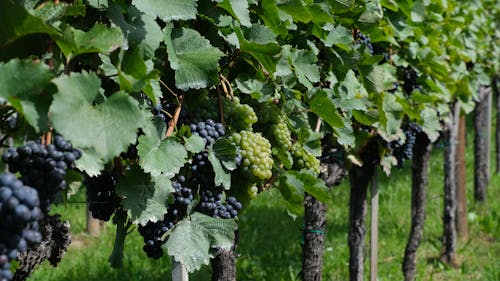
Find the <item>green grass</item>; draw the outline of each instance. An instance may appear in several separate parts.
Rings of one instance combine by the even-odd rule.
[[[457,248],[461,264],[460,268],[451,268],[437,260],[441,250],[443,186],[442,150],[436,147],[432,157],[426,221],[423,240],[418,252],[417,280],[487,280],[500,281],[500,203],[500,176],[492,174],[488,195],[487,204],[483,206],[475,205],[473,198],[473,171],[472,134],[469,135],[467,157],[467,184],[470,240],[460,241]],[[301,269],[301,234],[302,218],[293,219],[287,214],[284,201],[276,190],[261,193],[240,217],[240,235],[238,267],[238,280],[294,280]],[[168,258],[157,260],[148,259],[142,250],[142,240],[136,231],[126,240],[124,267],[119,270],[110,269],[107,259],[111,251],[115,231],[109,222],[100,236],[95,238],[83,234],[85,223],[84,204],[72,204],[67,208],[55,208],[71,221],[75,242],[57,269],[45,264],[28,279],[32,281],[45,280],[170,280],[170,262]],[[401,265],[410,226],[411,184],[408,162],[403,170],[394,169],[391,178],[380,175],[379,262],[379,280],[403,280]],[[344,183],[333,190],[329,204],[324,261],[324,280],[348,280],[348,253],[347,240],[349,187]],[[210,280],[210,267],[203,267],[200,271],[190,276],[191,280]],[[365,268],[365,280],[368,280],[368,259]],[[73,200],[83,200],[81,193]],[[369,215],[366,222],[369,227]]]

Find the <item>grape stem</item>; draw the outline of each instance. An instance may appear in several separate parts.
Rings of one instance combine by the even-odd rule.
[[[219,106],[220,120],[222,125],[225,126],[224,115],[222,99],[222,96],[221,96],[219,88],[217,86],[217,90],[218,96]]]
[[[166,133],[166,137],[167,137],[171,136],[177,124],[180,114],[182,107],[183,99],[183,95],[180,95],[178,99],[179,103],[178,107],[177,107],[172,120],[169,122],[169,126],[167,131]]]
[[[172,95],[176,97],[177,100],[178,96],[165,82],[164,82],[160,79],[159,81],[161,85],[165,87]]]
[[[220,73],[221,84],[226,95],[228,97],[230,96],[231,98],[234,97],[234,93],[230,82],[229,82],[227,78],[226,78],[221,74]],[[227,83],[227,88],[226,86]],[[228,90],[229,88],[229,92]]]

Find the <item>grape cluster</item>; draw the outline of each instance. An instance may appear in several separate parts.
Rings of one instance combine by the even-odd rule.
[[[167,208],[168,212],[161,221],[153,222],[148,222],[145,226],[140,225],[138,228],[139,232],[143,237],[145,244],[143,249],[149,257],[157,259],[163,256],[163,251],[161,247],[164,242],[161,237],[167,232],[172,229],[177,222],[185,216],[188,205],[192,202],[193,198],[192,190],[184,186],[185,178],[180,175],[172,185],[175,191],[173,192],[174,202],[168,205]]]
[[[361,45],[365,45],[368,49],[369,53],[372,55],[374,54],[374,50],[369,37],[362,33],[361,31],[357,30],[356,35],[356,42],[354,43]]]
[[[242,203],[238,202],[236,198],[232,196],[228,197],[225,202],[222,201],[223,195],[222,191],[218,191],[217,189],[205,189],[200,192],[200,202],[197,207],[197,209],[199,212],[215,218],[219,218],[226,219],[235,218],[238,216],[238,212],[242,209]]]
[[[208,147],[221,137],[225,135],[225,131],[223,125],[219,123],[214,122],[212,119],[208,119],[208,120],[194,124],[190,124],[190,128],[192,133],[198,135],[203,138],[206,147]]]
[[[255,112],[252,107],[246,104],[240,103],[239,97],[233,97],[232,101],[228,99],[224,100],[224,116],[228,124],[231,124],[232,129],[236,131],[245,130],[251,128],[253,124],[255,124],[258,120],[257,116]]]
[[[296,143],[292,146],[292,150],[291,150],[294,161],[294,164],[295,168],[299,169],[306,168],[312,169],[314,172],[319,174],[320,170],[320,161],[313,155],[304,149],[301,144],[297,143]]]
[[[12,274],[10,270],[10,261],[17,259],[18,253],[26,251],[31,246],[41,242],[42,236],[39,230],[39,221],[44,217],[40,208],[40,203],[37,191],[33,188],[25,185],[13,175],[8,173],[5,173],[0,175],[0,239],[0,281],[7,281],[12,279]]]
[[[236,144],[239,148],[243,159],[242,164],[244,170],[249,172],[254,176],[262,180],[271,178],[272,172],[273,160],[271,156],[271,145],[267,139],[260,134],[245,130],[238,133],[233,133],[229,138],[229,140]]]
[[[9,165],[9,171],[13,173],[20,172],[22,182],[37,189],[40,197],[42,210],[47,211],[50,209],[50,205],[53,201],[57,192],[66,188],[66,183],[65,178],[67,168],[74,168],[74,162],[81,157],[81,152],[73,148],[72,145],[61,136],[55,136],[53,144],[46,145],[33,141],[29,141],[24,145],[16,148],[12,147],[7,150],[3,155],[3,161]]]
[[[278,123],[272,125],[271,128],[274,139],[278,147],[282,148],[285,150],[289,150],[292,146],[291,137],[291,133],[287,125],[285,118],[280,118],[278,122]]]
[[[154,106],[150,100],[148,100],[148,105],[149,105],[151,109],[151,113],[156,117],[160,118],[163,122],[168,123],[174,115],[178,105],[170,103],[161,103],[161,102]],[[187,111],[183,108],[181,108],[180,114],[177,123],[179,125],[186,124],[188,120]]]
[[[94,218],[105,221],[109,221],[110,218],[115,211],[119,204],[120,199],[119,198],[115,191],[116,181],[113,175],[109,171],[104,171],[99,175],[95,177],[86,177],[84,183],[86,187],[87,198],[90,212]]]
[[[403,143],[401,140],[388,143],[388,147],[392,150],[392,155],[397,159],[398,165],[401,169],[403,161],[412,157],[413,153],[413,147],[415,143],[417,134],[422,133],[422,128],[415,123],[411,122],[407,126],[403,128],[405,135],[405,140]]]
[[[402,77],[403,83],[402,87],[405,92],[405,93],[410,94],[416,89],[421,89],[421,85],[418,84],[418,76],[416,71],[410,66],[409,66],[403,69]]]

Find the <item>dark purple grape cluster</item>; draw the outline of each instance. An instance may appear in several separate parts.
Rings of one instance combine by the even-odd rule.
[[[154,106],[148,98],[147,102],[152,114],[156,117],[160,118],[162,121],[166,123],[170,122],[172,116],[174,116],[176,110],[178,106],[178,105],[170,103],[163,103],[161,102]],[[179,124],[177,125],[187,124],[188,120],[187,112],[182,107],[181,110],[177,124]]]
[[[190,124],[191,132],[198,135],[203,138],[206,146],[207,147],[214,143],[216,140],[225,135],[225,131],[223,125],[220,123],[215,123],[212,119],[208,119],[208,120],[194,124]]]
[[[416,89],[421,89],[422,87],[421,86],[418,82],[418,75],[416,71],[410,66],[407,67],[402,70],[402,79],[403,83],[402,87],[406,94],[410,94]]]
[[[0,174],[0,258],[0,281],[7,281],[12,279],[12,273],[10,270],[10,262],[16,259],[19,253],[27,250],[30,246],[35,245],[41,242],[42,236],[39,230],[39,222],[43,217],[37,190],[31,187],[25,185],[13,175],[8,173]]]
[[[236,198],[232,196],[227,198],[225,202],[222,201],[223,197],[222,191],[213,190],[209,189],[205,189],[200,192],[200,201],[196,209],[201,213],[216,218],[221,218],[226,219],[235,218],[238,216],[238,212],[242,209],[242,203],[238,202]]]
[[[139,232],[143,237],[145,244],[143,249],[149,257],[157,259],[163,256],[163,251],[161,247],[164,242],[161,237],[167,232],[174,227],[175,224],[185,216],[188,205],[192,202],[193,198],[192,190],[184,186],[185,177],[180,175],[172,185],[174,188],[173,196],[175,201],[167,206],[168,212],[161,221],[153,222],[148,222],[145,226],[140,225],[138,228]]]
[[[20,172],[22,181],[26,184],[33,187],[38,190],[41,202],[41,209],[44,211],[49,211],[50,205],[53,201],[57,192],[66,188],[66,183],[65,178],[67,169],[74,168],[74,162],[81,157],[81,153],[78,149],[74,149],[71,144],[61,136],[58,135],[54,137],[54,144],[45,145],[35,141],[28,141],[25,145],[18,147],[10,147],[3,155],[2,160],[9,165],[9,171],[13,173]]]
[[[369,37],[364,34],[359,30],[357,30],[356,35],[356,41],[355,43],[359,45],[365,45],[368,49],[369,53],[372,55],[374,54],[374,50]]]
[[[86,187],[87,198],[89,206],[89,210],[94,218],[105,221],[109,221],[110,218],[113,214],[119,205],[120,199],[115,191],[116,181],[113,175],[107,171],[103,171],[99,176],[93,177],[87,177],[84,182]]]
[[[397,159],[398,165],[401,169],[403,161],[412,157],[413,153],[413,148],[415,144],[417,134],[422,133],[422,128],[415,123],[411,121],[407,126],[403,128],[405,135],[405,140],[403,143],[401,140],[388,143],[388,147],[393,150],[392,151],[393,156]]]

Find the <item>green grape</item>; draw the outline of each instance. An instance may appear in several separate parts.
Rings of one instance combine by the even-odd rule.
[[[242,163],[243,169],[259,179],[263,180],[271,178],[272,172],[273,160],[271,156],[271,143],[259,133],[255,133],[250,131],[240,131],[242,132],[232,134],[229,138],[230,140],[240,147],[240,152],[243,158]]]
[[[289,150],[292,146],[291,137],[291,133],[287,125],[286,120],[285,118],[281,117],[278,123],[271,126],[272,133],[277,144],[279,148],[283,148],[285,150]]]
[[[237,131],[251,129],[252,125],[256,123],[258,120],[257,116],[253,108],[246,104],[241,104],[238,97],[233,97],[233,100],[226,99],[223,101],[224,113],[225,119],[227,123],[233,130]]]
[[[319,174],[320,170],[320,162],[316,157],[305,150],[299,143],[295,143],[292,147],[292,155],[294,159],[295,168],[301,169],[304,168],[308,168],[313,170],[314,172]]]

